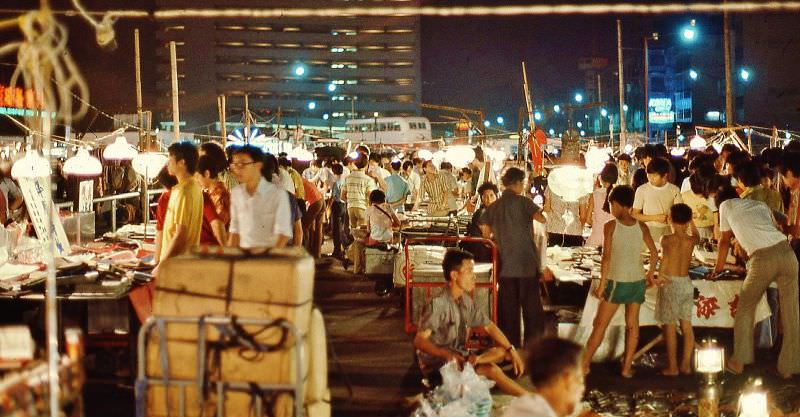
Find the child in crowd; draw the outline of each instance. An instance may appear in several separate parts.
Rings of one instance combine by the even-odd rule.
[[[676,376],[680,373],[686,375],[691,373],[691,360],[694,349],[694,336],[692,326],[692,315],[694,304],[694,288],[688,275],[694,247],[700,240],[699,232],[692,219],[692,210],[687,204],[676,204],[671,207],[669,219],[672,233],[661,238],[663,254],[660,266],[659,277],[655,282],[659,286],[655,314],[657,319],[662,325],[667,348],[667,368],[661,372],[666,376]],[[683,351],[679,368],[677,360],[677,345],[676,322],[680,325],[683,337]]]
[[[625,378],[633,377],[632,362],[638,344],[639,328],[639,309],[645,298],[645,291],[648,284],[652,283],[658,258],[658,253],[647,226],[633,217],[631,211],[634,201],[634,190],[628,186],[618,186],[613,188],[608,198],[612,215],[615,219],[604,224],[604,239],[600,282],[593,292],[600,301],[593,324],[592,332],[587,342],[585,355],[583,359],[583,372],[588,375],[592,357],[600,345],[610,322],[620,305],[625,305],[626,339],[621,374]],[[650,255],[649,269],[645,277],[641,253],[646,245]]]
[[[587,224],[591,227],[591,233],[585,244],[587,246],[602,247],[603,243],[603,227],[605,223],[613,219],[613,217],[610,212],[608,197],[615,183],[618,184],[619,172],[618,167],[609,163],[604,166],[599,176],[599,180],[601,187],[596,189],[589,197],[587,203],[587,208],[581,212],[582,216],[582,223]]]
[[[399,227],[401,223],[396,215],[386,202],[386,198],[384,192],[380,190],[373,190],[369,196],[369,201],[370,205],[366,211],[365,215],[369,234],[366,244],[368,246],[377,246],[383,244],[391,244],[393,241],[393,227]]]
[[[668,181],[670,170],[670,163],[664,158],[654,158],[647,166],[648,183],[643,185],[636,190],[632,214],[635,219],[646,223],[655,242],[660,242],[660,237],[668,231],[667,218],[670,209],[673,204],[682,202],[679,188]]]

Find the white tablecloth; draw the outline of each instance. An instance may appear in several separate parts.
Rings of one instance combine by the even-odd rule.
[[[695,299],[695,308],[692,316],[693,326],[703,327],[732,328],[738,301],[738,295],[743,281],[739,280],[714,281],[706,280],[692,280],[693,285],[699,290],[699,298]],[[589,292],[586,301],[580,323],[574,324],[563,323],[559,325],[559,336],[571,339],[578,343],[585,344],[591,334],[592,324],[600,301]],[[624,307],[621,306],[614,315],[603,343],[595,356],[593,360],[601,360],[612,359],[620,356],[624,350]],[[640,310],[640,327],[660,325],[655,318],[655,306],[657,294],[657,287],[647,289],[645,301]],[[770,309],[764,295],[756,308],[755,324],[770,317]],[[592,290],[597,283],[595,280],[592,285]]]

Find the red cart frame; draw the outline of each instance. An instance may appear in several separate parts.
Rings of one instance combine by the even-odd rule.
[[[426,298],[430,298],[430,292],[432,288],[441,288],[446,286],[448,282],[423,282],[417,283],[413,282],[412,272],[410,269],[409,249],[409,244],[418,243],[445,243],[452,242],[456,243],[465,242],[481,243],[491,249],[492,253],[492,269],[490,282],[476,282],[475,288],[486,288],[490,290],[492,299],[492,321],[497,323],[497,282],[498,262],[497,249],[495,243],[489,239],[466,236],[430,236],[432,237],[410,238],[406,240],[404,245],[405,259],[404,274],[406,283],[405,294],[405,332],[410,333],[416,331],[417,325],[411,322],[411,302],[412,288],[417,287],[426,289]],[[474,301],[474,291],[471,295]]]

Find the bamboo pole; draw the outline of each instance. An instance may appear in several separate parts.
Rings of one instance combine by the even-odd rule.
[[[176,50],[176,45],[174,41],[170,41],[169,47],[170,51],[171,76],[172,86],[172,95],[173,143],[176,143],[180,141],[180,132],[179,128],[180,118],[179,112],[178,83]]]
[[[221,94],[218,98],[218,107],[220,123],[220,131],[223,138],[223,147],[227,147],[227,138],[226,115],[226,96]]]
[[[733,127],[735,121],[731,73],[731,61],[729,20],[729,15],[726,11],[724,14],[723,31],[724,64],[725,70],[725,80],[726,84],[725,89],[726,97],[725,101],[726,105],[726,127]]]
[[[245,108],[244,112],[245,122],[245,142],[249,144],[251,124],[249,106],[249,98],[248,94],[244,94],[244,104]]]

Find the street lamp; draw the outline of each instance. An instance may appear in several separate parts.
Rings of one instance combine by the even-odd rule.
[[[306,71],[305,65],[299,64],[295,66],[294,70],[294,74],[299,77],[301,77],[305,75]]]
[[[683,39],[688,42],[692,42],[696,40],[698,33],[697,34],[696,21],[692,18],[689,25],[683,28],[681,34]]]
[[[623,111],[627,112],[628,110],[629,109],[627,104],[624,104],[623,107]]]
[[[541,121],[542,119],[542,113],[538,111],[537,110],[534,114],[534,119],[537,121]]]
[[[746,82],[749,81],[751,75],[750,71],[746,68],[742,68],[740,71],[740,76],[741,80]]]
[[[689,72],[689,76],[692,80],[696,80],[697,79],[699,75],[697,71],[694,69],[690,69]]]
[[[555,113],[560,113],[561,111],[560,105],[557,104],[553,106],[553,109]]]
[[[330,83],[327,88],[329,92],[333,93],[334,92],[335,92],[337,88],[336,84],[332,83]]]
[[[317,105],[315,101],[310,101],[309,103],[308,101],[307,108],[310,110],[315,110]]]
[[[583,102],[583,95],[580,93],[576,93],[574,97],[575,101],[579,103]]]
[[[504,117],[502,116],[498,116],[496,119],[497,124],[499,125],[503,125],[504,123]]]
[[[601,116],[603,117],[607,117],[608,115],[608,113],[606,109],[604,108],[602,108],[600,112]]]
[[[486,128],[490,127],[491,124],[489,120],[484,120],[483,124]]]
[[[552,137],[555,133],[554,129],[550,128],[548,132]]]
[[[579,121],[578,121],[576,125],[577,125],[578,128],[582,128],[583,127],[583,123]]]

